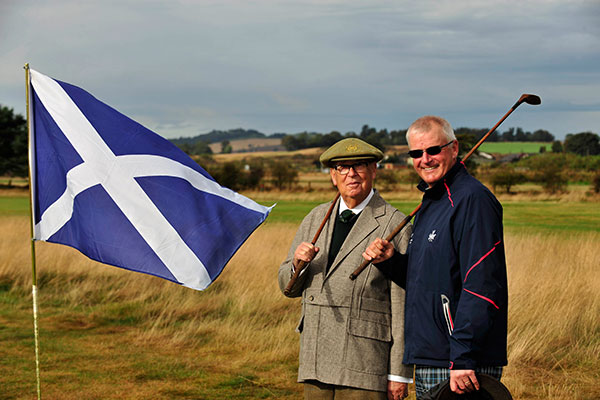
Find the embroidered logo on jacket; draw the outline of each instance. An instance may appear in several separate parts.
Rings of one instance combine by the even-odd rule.
[[[434,230],[429,234],[428,239],[429,242],[433,242],[437,234],[436,235],[436,230]]]

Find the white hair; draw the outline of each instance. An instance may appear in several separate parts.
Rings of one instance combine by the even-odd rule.
[[[421,133],[428,132],[432,130],[434,124],[440,127],[448,141],[456,140],[455,134],[449,122],[443,118],[436,116],[431,115],[427,115],[419,118],[411,124],[407,131],[406,135],[406,139],[409,144],[409,136],[414,133]]]

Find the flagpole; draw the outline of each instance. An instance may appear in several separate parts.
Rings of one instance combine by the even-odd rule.
[[[31,247],[32,269],[32,292],[33,310],[34,332],[36,372],[36,384],[38,400],[41,400],[41,393],[39,359],[39,334],[38,323],[37,290],[36,261],[34,231],[34,213],[33,202],[34,190],[33,171],[35,159],[33,133],[33,129],[31,120],[30,103],[30,72],[29,65],[27,62],[24,67],[26,76],[26,103],[28,127],[28,141],[29,163],[29,194],[30,216],[30,233],[31,237],[30,242]]]

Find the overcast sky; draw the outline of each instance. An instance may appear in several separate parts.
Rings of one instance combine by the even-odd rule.
[[[82,87],[101,100],[165,137],[194,136],[214,129],[253,128],[265,133],[313,131],[327,133],[333,130],[359,132],[364,123],[379,129],[406,129],[419,115],[436,114],[447,118],[454,127],[491,128],[524,92],[538,94],[542,99],[542,106],[521,106],[498,130],[517,126],[529,131],[545,128],[561,140],[567,133],[600,132],[600,0],[586,1],[469,0],[438,1],[320,0],[275,1],[111,0],[0,0],[0,103],[25,115],[25,92],[24,63],[49,76]]]

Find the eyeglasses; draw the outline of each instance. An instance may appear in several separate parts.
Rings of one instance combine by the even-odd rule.
[[[439,154],[444,147],[448,146],[454,142],[454,140],[453,140],[448,143],[444,145],[442,145],[432,146],[424,150],[419,149],[417,150],[410,150],[408,153],[411,158],[418,158],[422,157],[423,153],[425,152],[429,155],[433,156]]]
[[[363,161],[348,165],[344,165],[340,164],[335,166],[336,171],[341,175],[347,175],[352,167],[353,170],[354,168],[355,173],[362,173],[366,171],[368,163]]]

